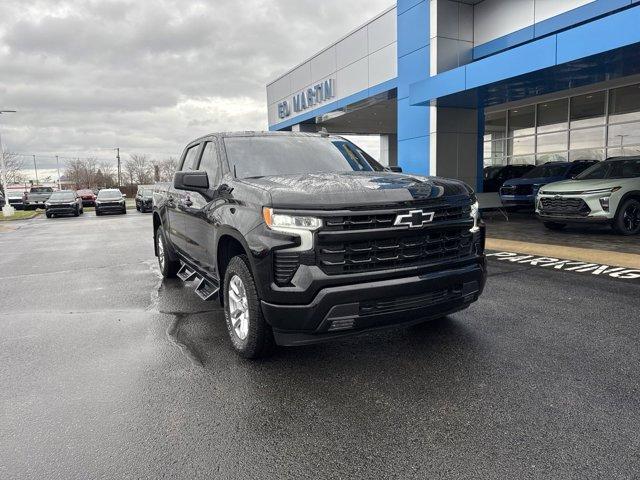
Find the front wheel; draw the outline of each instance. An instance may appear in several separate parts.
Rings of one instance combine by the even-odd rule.
[[[623,203],[618,212],[614,221],[613,226],[616,231],[617,232],[622,235],[632,235],[640,233],[640,201],[633,199],[629,199]]]
[[[180,266],[179,262],[176,260],[172,260],[167,249],[169,248],[163,233],[161,227],[156,228],[155,236],[156,250],[160,272],[164,278],[175,278],[179,270]]]
[[[45,213],[46,217],[47,218],[52,218],[52,214],[48,212]]]
[[[268,356],[274,348],[274,341],[272,329],[266,322],[263,316],[260,304],[260,300],[251,270],[249,261],[246,255],[240,255],[231,259],[225,273],[224,284],[225,319],[230,339],[234,348],[241,356],[251,359]]]
[[[552,222],[544,222],[544,226],[548,229],[554,231],[559,231],[565,228],[567,224],[562,223]]]
[[[77,217],[79,216],[80,212],[78,207],[77,206],[74,212],[74,216]]]

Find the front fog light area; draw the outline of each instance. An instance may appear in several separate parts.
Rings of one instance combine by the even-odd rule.
[[[601,197],[599,200],[601,206],[603,210],[607,212],[609,211],[610,201],[610,197],[608,196],[606,197]]]

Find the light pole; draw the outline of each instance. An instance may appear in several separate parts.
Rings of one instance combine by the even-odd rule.
[[[61,190],[60,174],[59,161],[59,157],[60,156],[56,155],[56,159],[58,178],[58,189]]]
[[[39,184],[38,175],[36,159],[36,155],[31,155],[33,156],[34,164],[34,168],[36,180],[36,185],[38,185]]]
[[[12,216],[15,212],[14,208],[10,205],[7,192],[6,169],[5,160],[5,153],[2,141],[0,135],[0,154],[2,174],[1,176],[4,192],[5,204],[2,209],[3,214],[5,217]],[[15,110],[0,110],[0,115],[8,113],[15,113]]]
[[[117,152],[116,156],[117,160],[117,169],[118,185],[118,189],[121,185],[121,167],[120,150],[118,146],[117,148],[113,149]]]

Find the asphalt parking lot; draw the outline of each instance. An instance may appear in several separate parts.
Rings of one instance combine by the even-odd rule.
[[[591,478],[637,478],[640,462],[639,281],[563,271],[490,258],[490,276],[484,296],[468,310],[431,324],[363,336],[334,343],[278,351],[271,359],[253,363],[236,357],[229,346],[222,313],[213,303],[205,303],[178,281],[162,282],[152,252],[151,217],[133,211],[124,216],[36,219],[22,223],[18,230],[0,232],[0,379],[0,478],[84,479],[89,478],[483,478]]]

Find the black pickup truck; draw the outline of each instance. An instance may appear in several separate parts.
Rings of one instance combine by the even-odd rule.
[[[233,347],[244,357],[253,358],[268,354],[274,344],[289,346],[312,343],[385,327],[418,323],[462,310],[478,299],[485,285],[484,229],[473,190],[461,181],[391,172],[347,139],[326,134],[245,132],[213,134],[192,141],[184,150],[172,185],[158,183],[153,192],[153,220],[155,251],[162,275],[196,282],[196,292],[204,300],[218,299],[224,307],[227,326]]]

